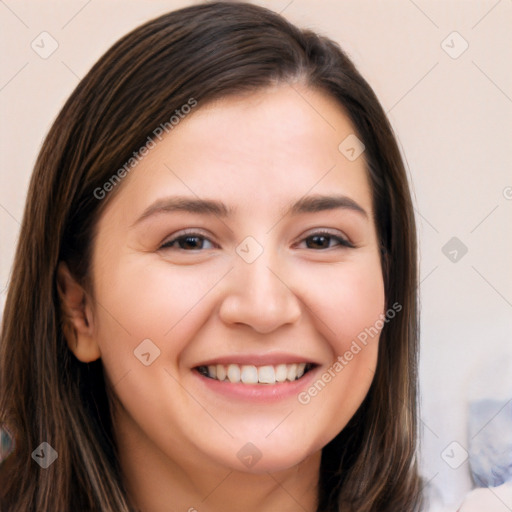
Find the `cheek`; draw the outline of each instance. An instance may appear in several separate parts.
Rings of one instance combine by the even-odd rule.
[[[317,418],[318,422],[329,426],[323,430],[320,438],[321,444],[327,443],[342,430],[362,403],[372,383],[377,363],[381,321],[385,306],[384,285],[380,268],[380,262],[371,259],[372,263],[361,261],[344,264],[337,273],[327,272],[325,276],[317,275],[311,293],[311,304],[315,304],[315,313],[320,321],[316,325],[327,325],[322,331],[330,346],[332,359],[330,364],[324,367],[310,387],[299,395],[298,400],[307,415]]]
[[[308,278],[311,282],[309,286],[310,294],[310,304],[314,309],[314,313],[322,320],[326,327],[323,332],[337,354],[344,352],[349,346],[351,341],[375,325],[381,317],[385,307],[384,285],[379,262],[370,257],[369,261],[348,262],[341,264],[337,270],[327,269],[314,275],[314,279]]]
[[[181,387],[170,375],[179,378],[180,362],[183,352],[207,318],[205,308],[208,303],[208,293],[218,280],[218,272],[201,272],[194,266],[174,268],[167,262],[160,260],[147,260],[141,256],[117,258],[118,264],[110,267],[109,272],[97,276],[97,336],[105,371],[121,403],[140,424],[148,428],[156,428],[147,422],[158,410],[164,424],[174,425],[180,410],[187,410],[188,395],[184,396]],[[194,412],[200,415],[201,409]],[[144,354],[149,354],[145,361]]]
[[[185,349],[187,342],[208,319],[208,312],[215,306],[211,302],[216,294],[213,290],[219,285],[226,272],[225,265],[220,264],[173,266],[162,260],[146,260],[138,255],[118,259],[118,264],[97,276],[96,285],[98,300],[98,338],[104,359],[111,353],[133,351],[145,338],[153,339],[169,358],[174,359]],[[309,316],[308,309],[313,313],[311,320],[329,342],[334,356],[343,353],[354,339],[377,321],[384,308],[384,296],[382,276],[378,259],[367,256],[354,261],[348,261],[333,265],[293,266],[285,278],[298,298],[307,306],[303,313]]]
[[[194,265],[175,268],[162,260],[146,262],[142,257],[118,258],[119,264],[111,268],[109,272],[96,276],[98,302],[96,323],[98,328],[97,334],[103,358],[113,359],[115,355],[133,351],[144,340],[149,338],[157,344],[159,349],[171,359],[177,357],[186,344],[187,336],[183,329],[192,328],[190,320],[196,316],[201,304],[218,279],[216,271],[202,272]]]

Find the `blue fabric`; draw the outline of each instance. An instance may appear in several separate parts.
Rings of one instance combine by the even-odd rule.
[[[469,460],[472,476],[476,485],[482,487],[495,487],[507,482],[512,482],[512,398],[508,400],[502,400],[484,399],[472,402],[469,406]]]

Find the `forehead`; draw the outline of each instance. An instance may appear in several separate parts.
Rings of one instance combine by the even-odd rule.
[[[239,212],[263,205],[268,208],[273,203],[281,212],[285,205],[309,193],[326,194],[335,191],[353,196],[370,214],[371,210],[370,191],[363,153],[359,158],[350,160],[343,151],[343,141],[355,136],[352,123],[338,102],[321,92],[296,85],[280,85],[241,96],[231,96],[202,105],[198,105],[192,113],[184,117],[177,126],[151,149],[122,182],[119,193],[112,203],[120,201],[130,205],[130,210],[141,212],[151,201],[167,195],[174,194],[223,199],[233,211]]]

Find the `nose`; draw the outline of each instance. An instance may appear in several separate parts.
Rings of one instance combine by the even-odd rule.
[[[300,301],[294,291],[294,283],[290,283],[286,278],[290,273],[283,272],[283,268],[269,250],[265,249],[261,255],[252,263],[248,263],[237,256],[234,270],[228,274],[227,288],[223,298],[219,312],[220,319],[227,324],[245,324],[260,333],[270,333],[283,325],[296,323],[300,317],[301,313]]]

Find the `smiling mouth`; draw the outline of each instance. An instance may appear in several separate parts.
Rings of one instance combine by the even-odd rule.
[[[202,376],[223,382],[250,384],[265,384],[269,385],[287,382],[291,382],[301,378],[316,365],[312,363],[294,363],[290,364],[266,365],[262,366],[233,364],[225,365],[218,364],[216,365],[200,366],[195,368]]]

